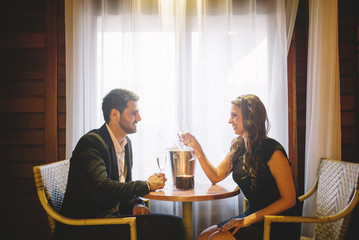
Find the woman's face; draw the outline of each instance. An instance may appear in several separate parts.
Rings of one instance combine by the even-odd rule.
[[[237,105],[233,104],[232,104],[231,108],[231,112],[229,122],[232,126],[235,133],[235,134],[239,135],[243,135],[244,132],[243,125],[242,113],[240,109]]]

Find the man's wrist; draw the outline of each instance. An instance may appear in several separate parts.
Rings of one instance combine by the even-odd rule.
[[[147,187],[148,185],[148,190],[151,191],[152,187],[149,181],[146,181]]]

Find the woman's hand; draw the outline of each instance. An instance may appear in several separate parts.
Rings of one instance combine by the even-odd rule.
[[[252,223],[248,217],[244,218],[234,218],[232,219],[220,228],[219,227],[218,231],[221,232],[227,231],[233,228],[235,228],[236,229],[232,232],[232,236],[233,235],[241,228],[250,226],[253,222]]]
[[[183,132],[178,134],[180,141],[184,143],[184,145],[188,146],[194,149],[194,150],[198,150],[200,149],[200,145],[199,143],[193,135],[192,136],[190,132]]]
[[[194,151],[197,158],[198,159],[201,166],[206,175],[213,184],[214,184],[221,181],[225,178],[231,173],[232,169],[232,163],[230,159],[229,158],[229,152],[217,167],[214,167],[208,160],[200,144],[194,136],[189,133],[191,132],[184,132],[178,134],[180,141],[182,141],[186,146],[190,146]]]

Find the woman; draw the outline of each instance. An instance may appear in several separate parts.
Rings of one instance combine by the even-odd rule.
[[[233,127],[235,134],[239,135],[232,143],[231,150],[220,164],[216,168],[211,164],[206,157],[199,143],[194,136],[187,132],[181,135],[185,144],[193,148],[198,158],[200,165],[209,179],[214,184],[222,180],[232,173],[233,178],[249,201],[247,210],[243,213],[233,218],[208,228],[199,235],[198,240],[210,239],[213,240],[219,239],[224,240],[228,239],[253,240],[263,238],[263,221],[265,215],[273,215],[277,214],[286,215],[300,215],[301,211],[300,206],[297,199],[289,162],[284,148],[275,140],[267,137],[268,128],[267,130],[268,121],[265,107],[258,97],[254,95],[243,95],[232,101],[231,114],[229,122]],[[300,224],[273,223],[271,230],[271,239],[299,239],[300,231]]]

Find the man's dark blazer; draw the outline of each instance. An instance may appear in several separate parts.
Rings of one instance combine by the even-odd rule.
[[[132,158],[132,149],[130,140],[126,135],[127,144],[125,147],[125,165],[127,169],[126,183],[118,183],[119,177],[117,160],[114,146],[112,140],[105,124],[100,129],[96,129],[89,132],[80,139],[73,152],[70,161],[70,166],[67,187],[61,211],[62,215],[72,218],[92,218],[111,217],[119,214],[115,210],[116,205],[120,202],[119,209],[120,215],[132,214],[132,208],[135,203],[143,202],[137,197],[146,195],[149,191],[146,181],[132,181],[132,175],[131,171],[133,163]],[[73,233],[70,226],[66,226],[61,224],[56,224],[55,235],[62,235],[69,230]]]

